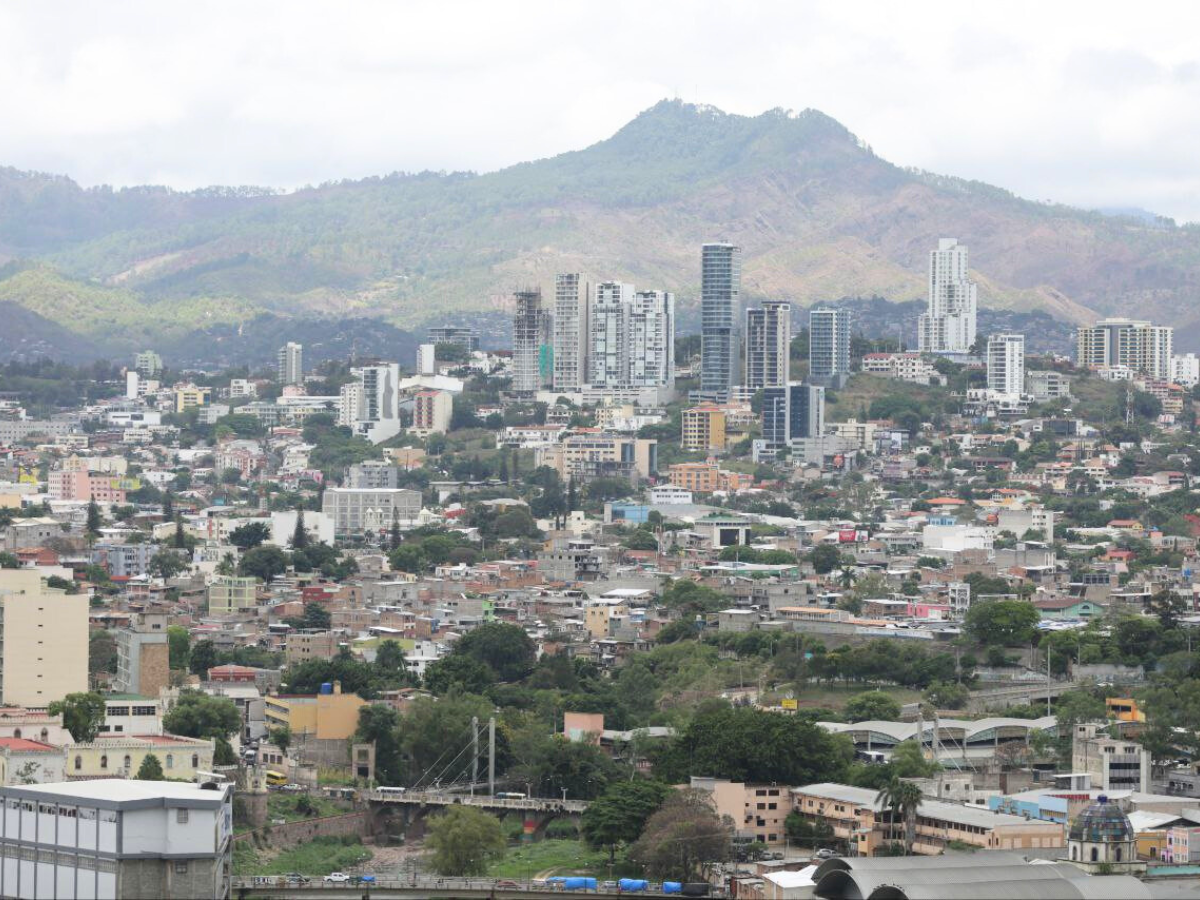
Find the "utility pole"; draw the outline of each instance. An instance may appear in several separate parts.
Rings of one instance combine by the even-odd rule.
[[[478,743],[479,733],[479,728],[478,717],[472,717],[471,723],[472,731],[472,774],[470,796],[474,796],[475,785],[478,781],[479,747]]]
[[[1050,655],[1051,653],[1049,644],[1047,642],[1046,651],[1047,683],[1047,716],[1051,715],[1051,676]]]
[[[494,716],[489,719],[488,728],[488,750],[489,754],[488,765],[489,797],[495,795],[495,720]]]

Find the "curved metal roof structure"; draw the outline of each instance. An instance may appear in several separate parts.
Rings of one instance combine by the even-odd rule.
[[[1107,900],[1151,898],[1153,894],[1146,884],[1130,876],[1092,877],[1069,863],[1030,863],[1018,853],[1005,851],[982,851],[975,853],[952,854],[936,857],[858,857],[830,859],[821,864],[813,876],[816,896],[825,900],[955,900],[967,897],[985,897],[1000,900]]]

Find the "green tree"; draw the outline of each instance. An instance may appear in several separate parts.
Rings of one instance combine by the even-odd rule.
[[[247,522],[230,531],[228,538],[230,543],[244,551],[252,549],[261,545],[271,537],[271,529],[269,523],[263,521]]]
[[[742,782],[776,782],[782,784],[802,784],[841,780],[854,752],[846,740],[829,734],[803,717],[783,716],[753,708],[722,708],[698,713],[663,751],[656,766],[656,773],[669,782],[685,782],[691,773],[698,772]]]
[[[159,549],[150,560],[148,566],[149,572],[165,580],[171,579],[188,570],[190,566],[183,556],[171,549],[163,547]]]
[[[215,644],[210,640],[200,640],[192,647],[189,655],[188,666],[192,673],[205,679],[209,670],[218,664],[218,656]]]
[[[311,602],[305,605],[303,616],[290,618],[284,621],[295,628],[300,629],[323,631],[327,631],[331,628],[332,620],[332,615],[324,606],[315,602]]]
[[[501,681],[517,681],[528,675],[533,669],[536,662],[536,645],[521,627],[505,623],[487,623],[470,631],[455,644],[454,653],[471,657],[487,665]]]
[[[813,549],[809,556],[809,560],[817,574],[822,575],[830,573],[841,565],[842,554],[839,548],[833,544],[824,543]]]
[[[296,511],[296,523],[291,540],[291,544],[293,551],[303,550],[310,545],[310,539],[304,523],[304,513],[302,507],[298,507]]]
[[[489,862],[504,855],[505,841],[499,821],[495,816],[474,807],[453,804],[440,814],[431,818],[424,844],[433,851],[432,866],[440,875],[453,877],[481,875],[486,872]]]
[[[242,724],[242,717],[234,701],[225,697],[211,696],[192,690],[183,690],[176,702],[163,718],[163,727],[166,732],[187,737],[228,740],[229,736],[239,731]]]
[[[103,697],[95,692],[68,693],[62,700],[51,702],[48,706],[48,713],[53,716],[62,716],[64,726],[76,743],[91,743],[98,735],[106,714],[106,705]]]
[[[869,720],[876,721],[894,721],[900,718],[901,710],[901,705],[892,697],[882,691],[875,690],[858,694],[846,702],[844,712],[848,722],[856,722]]]
[[[878,793],[876,802],[890,810],[892,815],[901,817],[905,824],[905,855],[911,855],[915,837],[916,819],[923,794],[920,788],[914,783],[896,778]]]
[[[87,507],[86,517],[85,532],[89,543],[93,542],[100,536],[103,523],[103,519],[94,497],[92,497]]]
[[[161,763],[157,756],[151,753],[146,755],[143,759],[135,776],[135,780],[152,781],[163,781],[165,778],[163,768]]]
[[[370,704],[360,708],[357,728],[354,739],[357,743],[372,743],[375,747],[375,770],[376,780],[385,785],[397,785],[401,783],[402,769],[399,734],[400,716],[392,707],[376,704]]]
[[[921,745],[914,739],[910,739],[901,742],[894,748],[889,762],[893,775],[898,778],[928,778],[935,774],[941,767],[936,761],[927,759]]]
[[[178,625],[170,625],[167,630],[169,654],[169,668],[173,670],[183,670],[188,668],[190,656],[190,638],[187,629]]]
[[[661,880],[697,881],[702,879],[705,866],[716,860],[730,859],[731,841],[735,825],[728,817],[722,819],[713,808],[710,796],[706,792],[687,789],[672,793],[646,823],[641,835],[629,851],[629,858],[644,868],[650,877]]]
[[[19,558],[15,555],[9,552],[0,552],[0,568],[9,569],[16,569],[22,567]]]
[[[118,658],[118,652],[115,638],[111,632],[101,629],[90,631],[89,638],[89,673],[94,676],[102,673],[115,674],[117,670]]]
[[[239,564],[239,574],[245,577],[255,577],[267,583],[271,582],[275,577],[286,572],[288,564],[288,555],[278,547],[267,545],[261,545],[253,548],[245,552]]]
[[[931,684],[924,694],[924,699],[937,709],[958,710],[965,708],[970,699],[970,690],[962,684],[938,681]]]
[[[424,685],[427,690],[439,696],[452,692],[482,694],[496,683],[496,676],[489,666],[472,657],[458,654],[452,654],[433,662],[427,666],[424,677]]]
[[[269,742],[280,750],[282,754],[286,756],[287,751],[291,745],[292,735],[290,727],[286,725],[282,725],[268,729],[268,738]]]
[[[620,781],[608,786],[603,794],[589,804],[581,819],[581,833],[593,847],[609,849],[610,862],[614,862],[618,846],[632,844],[640,837],[647,821],[659,808],[672,789],[661,782],[640,780]]]
[[[972,638],[985,645],[1016,646],[1028,644],[1035,635],[1040,616],[1039,612],[1031,603],[1021,600],[992,600],[972,603],[965,618],[966,629]]]

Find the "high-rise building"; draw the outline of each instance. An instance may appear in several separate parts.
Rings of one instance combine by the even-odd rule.
[[[952,238],[942,238],[938,248],[930,252],[927,310],[918,320],[918,348],[921,352],[965,354],[970,352],[976,338],[977,304],[977,286],[968,276],[968,249]]]
[[[277,359],[278,381],[284,385],[294,385],[303,383],[303,348],[301,344],[294,342],[289,342],[278,350]]]
[[[1193,353],[1172,356],[1171,366],[1171,381],[1190,389],[1200,382],[1200,357]]]
[[[1025,375],[1025,340],[1023,334],[997,334],[989,337],[987,348],[987,386],[989,391],[1008,396],[1018,396],[1023,392]]]
[[[589,364],[590,326],[589,321],[590,291],[589,286],[579,273],[565,273],[556,275],[553,321],[553,371],[552,384],[555,391],[576,392],[589,378]]]
[[[737,358],[736,309],[739,303],[740,287],[740,248],[728,243],[708,243],[702,249],[701,296],[701,324],[702,328],[700,392],[711,399],[725,400],[732,385]]]
[[[478,330],[470,327],[454,326],[442,326],[428,328],[428,342],[434,344],[454,344],[462,346],[469,351],[475,351],[479,349],[480,337]]]
[[[513,337],[512,390],[518,393],[533,394],[549,382],[552,369],[551,317],[543,307],[540,289],[525,289],[514,293],[515,309],[513,321]]]
[[[588,349],[589,371],[587,382],[594,387],[608,387],[617,388],[627,386],[630,350],[629,337],[629,318],[634,289],[632,284],[613,282],[604,282],[596,284],[589,312],[589,344]]]
[[[816,438],[824,434],[825,387],[816,385],[792,382],[786,386],[763,388],[762,422],[763,440],[769,448],[778,449],[793,440]]]
[[[341,387],[339,407],[339,424],[351,428],[354,433],[375,443],[381,443],[397,435],[400,430],[399,405],[399,366],[395,363],[378,363],[354,368],[350,372],[358,379]]]
[[[809,311],[809,379],[820,383],[831,383],[850,374],[850,310],[828,307],[816,307]]]
[[[116,639],[118,662],[117,672],[112,681],[112,690],[117,693],[130,694],[157,698],[161,689],[169,686],[169,652],[166,615],[162,613],[143,613],[136,616],[127,627],[117,632]]]
[[[629,348],[628,383],[635,387],[651,387],[674,385],[675,302],[674,293],[659,291],[639,291],[634,294],[629,315]]]
[[[84,593],[68,594],[63,590],[47,587],[40,572],[35,569],[0,569],[0,700],[4,705],[41,708],[70,694],[88,690],[88,599]]]
[[[786,385],[789,379],[790,367],[791,320],[791,304],[786,301],[772,301],[768,300],[761,307],[746,309],[745,340],[745,387],[753,391],[761,388]]]
[[[681,423],[682,429],[681,449],[688,451],[723,452],[726,448],[726,418],[724,409],[714,406],[701,406],[683,410]]]
[[[161,356],[152,350],[147,350],[135,354],[135,369],[142,378],[151,379],[157,378],[162,374],[164,366]]]
[[[438,433],[445,433],[449,431],[452,414],[452,395],[447,391],[428,390],[418,392],[414,398],[414,408],[412,432],[422,436]]]
[[[1170,378],[1173,341],[1173,328],[1169,326],[1157,326],[1145,321],[1116,318],[1108,318],[1089,326],[1080,326],[1077,333],[1077,364],[1082,368],[1126,367],[1134,372],[1165,380]]]
[[[432,343],[418,345],[416,360],[416,371],[418,375],[431,375],[436,374],[436,345]]]

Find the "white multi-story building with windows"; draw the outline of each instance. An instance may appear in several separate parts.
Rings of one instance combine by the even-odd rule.
[[[415,490],[403,489],[369,489],[327,488],[323,494],[323,513],[332,518],[335,536],[361,534],[366,531],[383,531],[389,529],[394,520],[403,526],[412,526],[421,510],[421,493]]]
[[[232,784],[192,784],[111,779],[0,787],[3,804],[3,828],[0,837],[0,896],[50,898],[228,898],[232,866]]]
[[[1169,326],[1157,326],[1145,321],[1116,318],[1102,320],[1090,326],[1080,326],[1077,333],[1077,364],[1082,368],[1093,368],[1105,370],[1127,370],[1167,381],[1172,375],[1173,328]]]
[[[930,252],[927,311],[920,316],[918,324],[918,349],[922,352],[968,354],[976,339],[977,305],[977,285],[968,277],[968,249],[952,238],[942,238],[938,248]]]
[[[840,377],[847,377],[850,373],[850,310],[819,306],[809,311],[809,379],[822,384],[832,383]]]
[[[302,384],[303,380],[303,348],[301,344],[293,342],[289,342],[278,351],[277,364],[279,382],[284,385]]]
[[[747,309],[745,325],[745,362],[744,385],[750,392],[762,388],[786,385],[789,377],[791,332],[791,304],[786,301],[768,301],[763,302],[761,307]]]
[[[352,429],[355,434],[377,444],[396,436],[400,431],[399,394],[399,366],[395,363],[379,363],[355,368],[350,371],[358,379],[341,387],[338,406],[339,412],[338,423]]]
[[[990,392],[1006,396],[1019,396],[1023,393],[1025,370],[1025,340],[1022,334],[997,334],[988,339],[986,364],[987,368],[987,387]]]
[[[554,391],[577,392],[589,376],[588,353],[590,341],[589,307],[590,295],[589,285],[579,273],[564,273],[556,275],[555,286],[555,300],[552,329],[553,333],[553,371],[552,384]]]

